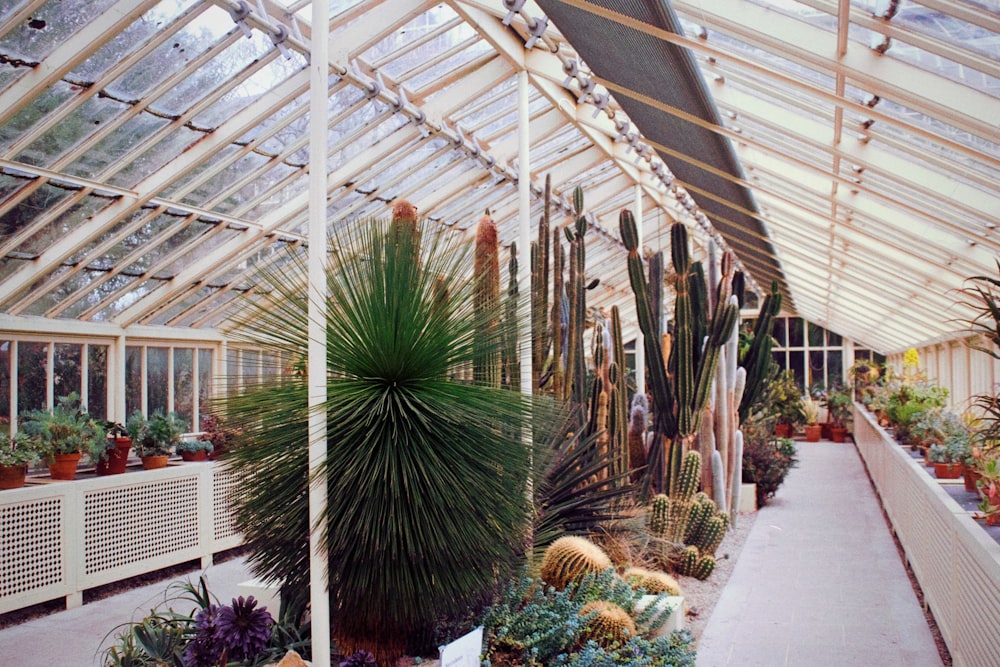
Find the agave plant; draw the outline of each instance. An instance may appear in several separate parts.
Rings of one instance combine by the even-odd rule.
[[[465,379],[479,354],[499,354],[504,341],[503,327],[479,327],[483,321],[500,321],[499,312],[473,308],[472,252],[439,233],[404,234],[399,218],[390,223],[369,221],[345,227],[331,239],[331,257],[327,271],[327,402],[328,454],[323,466],[329,500],[320,527],[328,554],[333,633],[342,654],[368,649],[382,665],[391,661],[436,618],[462,612],[504,579],[525,541],[529,511],[525,488],[530,468],[530,449],[520,439],[531,408],[522,395]],[[269,378],[228,399],[224,417],[243,432],[243,443],[232,452],[229,464],[239,473],[260,481],[249,484],[238,506],[238,522],[253,551],[250,564],[260,577],[284,581],[284,600],[306,596],[308,567],[307,446],[307,384],[303,373]],[[307,347],[307,304],[304,265],[295,262],[278,273],[262,273],[258,289],[271,293],[266,302],[248,302],[238,319],[237,335],[302,369]]]

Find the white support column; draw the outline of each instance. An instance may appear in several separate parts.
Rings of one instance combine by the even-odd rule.
[[[90,345],[85,343],[81,345],[81,359],[80,368],[81,384],[80,389],[81,405],[86,407],[88,411],[90,410],[89,389],[89,353]]]
[[[117,337],[113,350],[113,358],[109,358],[108,379],[108,384],[112,389],[109,398],[109,420],[125,425],[127,418],[126,396],[127,390],[126,383],[127,379],[126,368],[126,337],[124,334]]]
[[[518,73],[518,191],[519,213],[518,256],[519,265],[518,278],[520,297],[519,301],[518,332],[520,356],[521,393],[532,395],[530,296],[530,251],[531,235],[530,146],[529,84],[527,71],[523,70]]]
[[[636,392],[641,394],[645,394],[645,362],[644,339],[643,335],[640,330],[636,331],[635,347]],[[642,188],[640,184],[636,184],[634,190],[634,216],[637,232],[639,253],[641,258],[643,251],[643,242],[644,238],[643,227],[643,223]]]
[[[312,663],[315,667],[330,667],[330,616],[328,586],[328,558],[322,542],[322,527],[319,522],[327,507],[327,483],[325,475],[318,474],[327,455],[327,438],[325,405],[327,397],[326,373],[326,318],[327,296],[325,269],[327,241],[326,222],[327,194],[327,150],[329,54],[329,20],[327,0],[314,0],[312,7],[310,58],[310,101],[308,263],[308,335],[309,476],[310,576]]]
[[[56,406],[54,392],[54,365],[55,361],[54,354],[54,343],[50,341],[46,343],[47,347],[46,376],[46,396],[47,406],[49,410],[53,410]]]

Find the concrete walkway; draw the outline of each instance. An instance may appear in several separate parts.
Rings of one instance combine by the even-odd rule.
[[[102,650],[113,640],[113,636],[104,641],[104,636],[119,624],[142,618],[164,600],[164,595],[172,581],[197,583],[200,572],[196,571],[169,581],[163,581],[127,591],[74,609],[55,613],[0,630],[0,666],[37,667],[86,667],[102,665]],[[209,567],[206,573],[210,592],[224,604],[239,594],[237,585],[252,578],[242,557]],[[174,606],[176,611],[186,613],[195,606],[189,602]]]
[[[876,667],[940,667],[942,662],[860,459],[852,444],[797,442],[800,461],[770,504],[760,511],[731,577],[699,641],[697,667],[745,667],[815,667],[852,665]]]

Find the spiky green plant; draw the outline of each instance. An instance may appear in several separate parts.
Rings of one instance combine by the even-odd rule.
[[[351,225],[331,238],[327,306],[327,456],[322,466],[330,497],[319,526],[329,556],[333,633],[342,651],[370,650],[381,662],[390,662],[435,619],[464,610],[508,574],[510,562],[523,546],[528,510],[525,488],[531,456],[519,437],[530,408],[521,394],[458,379],[489,346],[498,353],[504,341],[502,328],[479,325],[502,320],[494,310],[472,308],[476,285],[471,276],[471,251],[425,229],[417,238],[381,221]],[[278,376],[231,397],[224,406],[229,422],[244,431],[244,442],[228,460],[238,476],[252,479],[237,502],[238,523],[251,550],[250,563],[256,574],[270,580],[283,580],[289,597],[301,596],[309,569],[307,487],[307,378]],[[268,302],[247,302],[233,334],[285,358],[302,359],[307,350],[307,305],[304,265],[296,262],[277,274],[262,273],[258,289],[271,292]]]

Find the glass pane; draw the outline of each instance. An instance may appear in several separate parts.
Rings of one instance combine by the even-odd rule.
[[[56,399],[73,393],[82,394],[81,370],[82,356],[82,345],[74,344],[56,343],[54,353],[54,395]]]
[[[831,350],[827,352],[826,369],[829,386],[843,386],[845,383],[843,376],[843,355],[841,351]]]
[[[827,343],[829,347],[838,347],[843,345],[843,340],[842,336],[831,331],[827,331]]]
[[[0,432],[8,433],[6,426],[10,424],[10,393],[11,389],[10,382],[11,341],[0,341]]]
[[[788,352],[788,368],[794,372],[796,383],[801,390],[804,386],[805,371],[804,354],[802,351]]]
[[[810,322],[808,323],[808,338],[810,347],[824,347],[824,332],[823,328]]]
[[[776,318],[773,327],[772,335],[776,340],[777,347],[784,347],[787,345],[786,326],[788,318]]]
[[[146,371],[147,381],[147,406],[148,414],[152,415],[158,410],[164,413],[168,413],[168,348],[147,347],[147,367]]]
[[[260,352],[254,351],[244,350],[242,354],[242,364],[241,371],[243,386],[249,386],[255,384],[259,381],[260,373],[259,367],[260,361]]]
[[[824,372],[824,351],[813,350],[809,352],[809,386],[811,390],[821,390],[826,388],[826,384]]]
[[[237,350],[227,350],[226,368],[227,390],[230,394],[236,393],[239,389],[239,354]]]
[[[142,410],[142,348],[134,346],[126,346],[126,385],[125,389],[126,407],[126,415],[130,415],[137,410]]]
[[[803,347],[803,320],[799,318],[788,318],[788,326],[789,330],[788,339],[788,347]]]
[[[47,369],[48,343],[19,342],[17,346],[18,350],[18,396],[17,413],[21,414],[29,410],[47,408]]]
[[[105,345],[88,345],[88,409],[91,415],[98,419],[104,420],[108,418],[107,403],[107,364],[109,347]]]
[[[213,369],[213,351],[209,349],[198,349],[198,363],[199,385],[198,408],[199,413],[202,419],[211,412],[209,402],[212,395]],[[196,425],[192,425],[193,430]]]
[[[194,412],[193,377],[193,349],[187,348],[174,348],[174,411],[191,426]]]
[[[787,355],[785,351],[772,351],[772,356],[774,360],[779,366],[783,370],[787,370]]]

